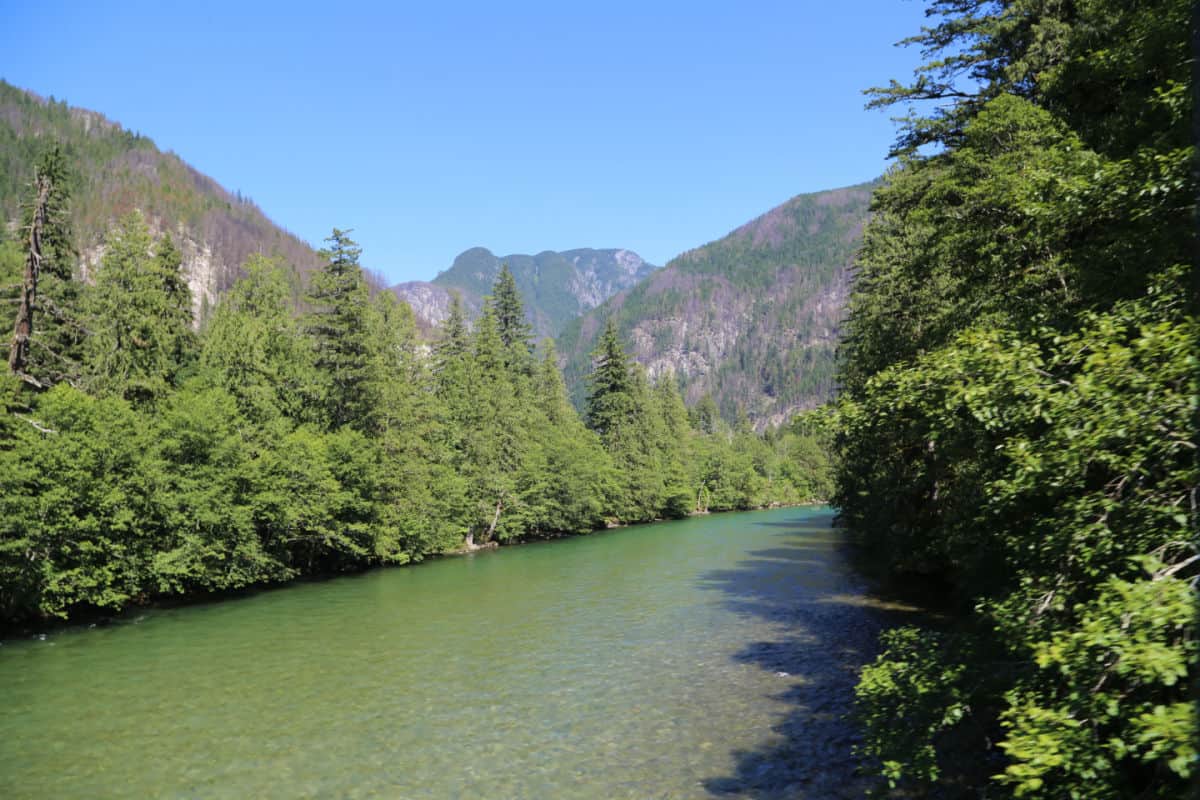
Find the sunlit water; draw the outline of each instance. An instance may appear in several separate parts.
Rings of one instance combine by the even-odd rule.
[[[657,524],[277,589],[214,603],[138,613],[108,627],[72,629],[0,645],[0,795],[7,798],[200,797],[591,798],[802,797],[853,796],[852,729],[841,719],[856,667],[868,654],[882,618],[863,602],[863,584],[843,561],[826,509],[785,509]]]

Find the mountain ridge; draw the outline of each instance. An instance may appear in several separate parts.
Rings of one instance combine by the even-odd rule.
[[[498,256],[485,247],[477,246],[461,252],[448,267],[430,281],[408,281],[391,286],[391,290],[410,305],[426,327],[436,326],[447,317],[452,292],[458,292],[469,314],[477,315],[502,266],[508,266],[524,299],[528,318],[536,335],[553,338],[574,318],[594,307],[618,291],[633,285],[658,269],[631,250],[618,248],[579,248],[563,251],[544,250],[536,254],[513,254]]]
[[[70,218],[84,278],[97,267],[104,250],[104,235],[119,217],[135,210],[142,212],[155,235],[169,233],[182,253],[184,273],[192,293],[194,317],[199,321],[240,275],[241,264],[254,252],[281,256],[291,267],[292,294],[301,296],[305,275],[322,264],[314,247],[269,218],[261,208],[237,191],[230,191],[170,150],[162,150],[148,137],[132,131],[99,112],[43,96],[0,80],[0,222],[12,231],[18,223],[38,156],[52,140],[62,147],[74,170]]]
[[[833,360],[854,258],[868,213],[871,193],[878,181],[801,194],[734,229],[726,236],[682,253],[644,281],[618,293],[564,328],[558,342],[565,375],[576,403],[583,403],[591,352],[607,319],[611,319],[634,356],[652,379],[669,376],[677,380],[689,404],[711,395],[727,420],[745,414],[759,428],[785,421],[792,414],[827,402],[833,395]]]

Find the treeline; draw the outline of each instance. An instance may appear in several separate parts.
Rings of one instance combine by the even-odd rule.
[[[23,234],[0,244],[0,279],[6,302],[31,318],[31,335],[9,346],[0,427],[0,618],[9,622],[67,616],[85,609],[115,610],[162,596],[211,592],[383,564],[400,564],[467,547],[570,533],[709,510],[741,509],[827,497],[831,487],[817,417],[763,435],[721,422],[711,401],[687,411],[671,380],[650,384],[610,331],[597,355],[586,424],[569,402],[552,343],[535,348],[512,274],[504,269],[473,327],[457,303],[432,347],[418,339],[411,310],[389,293],[370,293],[355,243],[335,229],[300,307],[293,302],[287,266],[272,257],[251,257],[240,279],[197,333],[178,251],[167,236],[155,239],[140,215],[127,216],[109,234],[101,263],[91,282],[80,282],[70,244],[63,158],[54,150],[42,162]],[[36,292],[32,304],[23,303],[36,253]]]
[[[885,635],[883,655],[863,672],[857,695],[866,733],[862,747],[891,785],[942,796],[1057,798],[1179,798],[1197,774],[1197,602],[1197,410],[1200,340],[1194,279],[1196,185],[1192,171],[1191,3],[1182,1],[1061,3],[939,0],[930,4],[936,23],[913,39],[933,58],[910,87],[894,84],[876,95],[880,104],[932,101],[935,114],[910,117],[899,145],[900,162],[877,193],[860,261],[843,352],[835,495],[844,521],[883,564],[906,579],[948,585],[947,604],[962,615],[958,623],[929,629],[904,628]]]

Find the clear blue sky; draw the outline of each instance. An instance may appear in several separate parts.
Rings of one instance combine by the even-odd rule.
[[[95,110],[151,138],[228,187],[250,196],[278,223],[317,244],[332,227],[353,228],[368,266],[395,280],[429,279],[466,248],[481,244],[500,254],[580,247],[627,247],[658,265],[687,249],[712,240],[796,194],[864,181],[881,174],[895,132],[886,112],[865,112],[861,89],[910,76],[920,54],[892,45],[922,24],[924,6],[915,0],[682,3],[303,3],[0,2],[0,77],[22,87]]]

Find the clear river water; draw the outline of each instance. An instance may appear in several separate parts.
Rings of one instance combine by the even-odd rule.
[[[193,797],[198,798],[570,798],[855,797],[862,793],[852,754],[853,728],[843,720],[857,667],[871,656],[877,631],[888,621],[844,559],[828,509],[793,508],[665,522],[280,588],[215,602],[137,612],[104,627],[78,627],[0,643],[0,796],[7,798]]]

